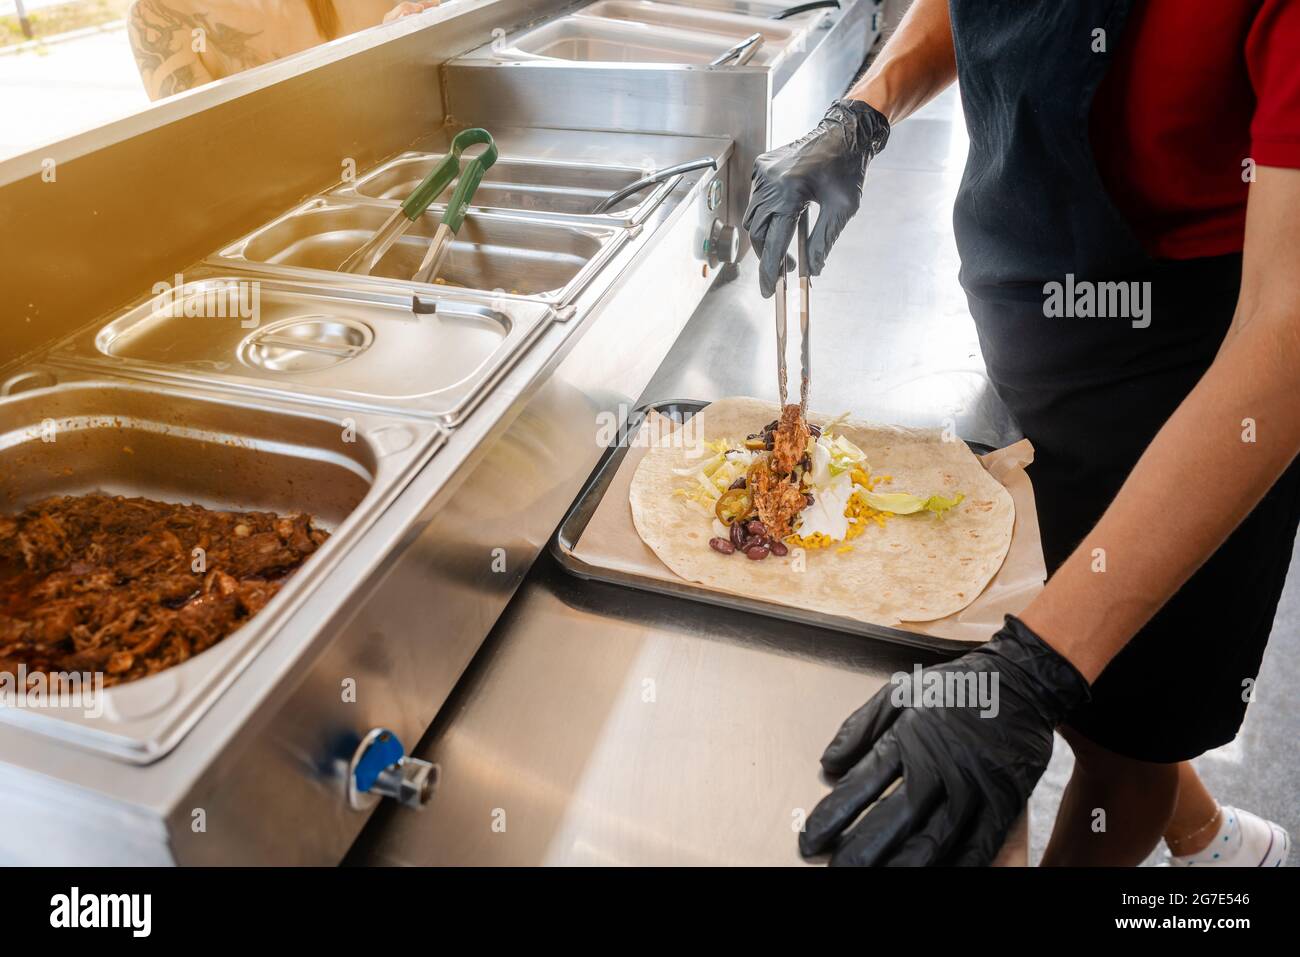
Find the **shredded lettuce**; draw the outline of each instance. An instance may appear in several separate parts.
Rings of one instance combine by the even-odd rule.
[[[809,472],[809,480],[814,487],[825,487],[838,476],[855,468],[860,468],[864,471],[868,470],[865,452],[843,436],[831,436],[825,434],[810,443],[811,468]]]
[[[939,495],[924,497],[904,492],[891,492],[877,493],[863,490],[860,494],[871,507],[883,512],[888,512],[898,515],[906,515],[925,511],[940,514],[956,506],[965,498],[960,492],[954,497],[950,498]]]
[[[838,474],[866,461],[866,454],[853,443],[841,435],[837,435],[830,441],[831,467],[832,474]]]
[[[704,462],[671,470],[673,475],[692,480],[693,484],[686,496],[707,508],[739,478],[745,475],[754,457],[754,452],[737,449],[725,440],[719,440],[708,445],[716,453]]]

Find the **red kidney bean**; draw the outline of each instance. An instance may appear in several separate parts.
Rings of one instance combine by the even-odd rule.
[[[753,544],[745,549],[746,557],[752,560],[761,560],[766,558],[769,552],[768,546],[764,544]]]
[[[788,553],[788,547],[782,542],[774,540],[770,542],[770,550],[772,554],[781,557],[785,557]]]
[[[810,491],[809,493],[805,493],[806,507],[811,507],[815,502],[814,496]]]
[[[822,429],[820,426],[812,424],[808,424],[808,428],[812,436],[816,438],[822,436]]]
[[[733,554],[736,550],[735,546],[729,540],[719,537],[714,537],[710,539],[709,544],[712,549],[722,554],[727,555]]]
[[[746,532],[751,536],[756,537],[763,537],[767,535],[767,529],[765,525],[762,521],[756,519],[748,522],[745,527]]]
[[[743,522],[737,521],[730,526],[729,533],[730,543],[734,549],[743,549],[745,541]]]
[[[728,490],[746,489],[747,485],[747,480],[746,476],[741,476],[731,483]]]
[[[811,469],[811,459],[809,455],[805,454],[799,463],[805,472]]]

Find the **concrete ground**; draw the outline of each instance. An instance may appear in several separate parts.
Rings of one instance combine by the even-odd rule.
[[[71,39],[20,50],[0,51],[0,161],[129,115],[149,105],[124,28],[120,25]]]

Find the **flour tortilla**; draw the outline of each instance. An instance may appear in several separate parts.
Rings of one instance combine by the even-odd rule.
[[[635,526],[642,539],[677,576],[713,589],[881,625],[935,620],[956,613],[974,601],[1002,565],[1010,545],[1015,515],[1011,496],[962,441],[944,441],[940,431],[897,428],[845,420],[833,428],[865,451],[872,475],[892,475],[893,482],[877,486],[877,491],[904,491],[922,495],[964,493],[964,501],[946,513],[889,517],[883,528],[873,523],[851,542],[853,551],[840,554],[836,546],[807,550],[803,572],[788,557],[751,561],[741,554],[721,555],[707,545],[713,533],[712,518],[701,505],[673,492],[694,480],[674,475],[672,470],[700,464],[712,456],[703,443],[724,438],[739,442],[779,415],[778,405],[751,398],[728,398],[709,405],[676,431],[658,438],[639,463],[631,483],[630,502]],[[835,417],[809,412],[808,421],[825,425]]]

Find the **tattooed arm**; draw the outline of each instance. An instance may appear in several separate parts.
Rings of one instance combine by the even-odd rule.
[[[156,100],[211,81],[213,77],[202,63],[195,49],[192,18],[173,9],[159,0],[138,0],[131,7],[128,17],[129,38],[146,91],[151,100]]]
[[[136,0],[128,14],[130,40],[147,93],[154,100],[190,89],[226,75],[213,73],[200,57],[200,52],[211,52],[234,73],[259,65],[265,60],[251,48],[248,41],[259,34],[242,31],[221,22],[214,22],[205,14],[190,12],[170,5],[176,0]]]

